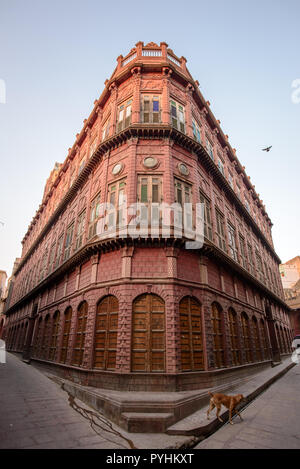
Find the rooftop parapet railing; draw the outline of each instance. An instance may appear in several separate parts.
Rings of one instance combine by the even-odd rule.
[[[155,58],[160,58],[170,61],[178,67],[185,68],[186,60],[184,57],[179,58],[174,54],[172,50],[167,48],[169,45],[163,42],[158,45],[154,43],[150,43],[145,46],[143,42],[138,42],[135,48],[131,50],[127,56],[123,57],[122,55],[118,57],[118,69],[122,68],[135,59],[141,59],[142,57]]]

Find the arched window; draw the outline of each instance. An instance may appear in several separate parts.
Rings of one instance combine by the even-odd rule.
[[[262,347],[264,355],[264,359],[268,359],[270,355],[269,354],[269,350],[267,333],[264,320],[262,318],[260,321],[260,329],[261,333]]]
[[[250,338],[250,334],[249,321],[248,316],[244,313],[242,313],[242,329],[244,345],[244,349],[246,357],[246,362],[249,363],[253,361],[252,356],[251,345]]]
[[[256,355],[256,359],[257,361],[261,361],[262,360],[261,347],[259,337],[259,329],[257,320],[253,315],[252,319],[253,329],[253,336],[255,349]]]
[[[53,319],[52,330],[50,346],[49,355],[49,360],[54,361],[56,356],[57,344],[59,329],[60,312],[56,311],[54,314]]]
[[[232,356],[232,361],[234,366],[240,365],[241,363],[239,344],[238,335],[238,330],[237,315],[235,311],[231,308],[229,308],[228,314],[229,326],[230,340]]]
[[[197,300],[191,297],[185,297],[180,301],[179,305],[181,340],[181,367],[182,371],[196,371],[204,369],[203,345],[202,334],[201,311],[201,305]]]
[[[73,352],[73,357],[72,364],[76,366],[82,366],[83,362],[84,347],[85,343],[86,327],[88,312],[88,306],[87,302],[82,302],[78,309],[77,316],[77,321],[74,347]]]
[[[68,307],[65,312],[64,317],[64,323],[63,336],[61,353],[60,358],[60,362],[65,363],[66,363],[69,340],[71,324],[72,314],[72,308]]]
[[[133,305],[132,332],[132,352],[131,369],[135,372],[165,372],[165,308],[164,301],[159,296],[152,294],[143,294],[134,300]]]
[[[118,299],[111,295],[109,295],[102,299],[97,306],[96,327],[95,331],[94,354],[94,367],[102,369],[114,370],[116,366],[117,337],[118,325],[118,314],[119,306]]]
[[[222,312],[221,307],[217,303],[213,303],[211,309],[211,318],[213,330],[213,347],[215,366],[217,368],[221,368],[225,366],[224,354],[223,335]]]

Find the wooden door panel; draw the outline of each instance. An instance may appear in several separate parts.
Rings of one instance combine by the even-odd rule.
[[[119,306],[118,299],[111,295],[104,298],[98,303],[97,307],[96,326],[94,342],[94,367],[96,368],[114,370],[116,366],[117,344],[118,322],[118,312]]]
[[[135,300],[133,304],[132,331],[132,371],[161,372],[165,370],[165,320],[164,303],[162,299],[155,295],[149,294],[145,294]]]
[[[195,371],[204,369],[202,334],[201,311],[201,306],[196,300],[190,297],[186,297],[179,304],[180,323],[181,335],[181,367],[182,371]]]

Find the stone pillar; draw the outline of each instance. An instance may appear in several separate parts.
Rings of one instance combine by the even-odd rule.
[[[97,276],[98,266],[100,258],[100,253],[94,254],[96,255],[91,256],[91,265],[92,263],[91,272],[91,276],[90,283],[92,284],[97,283]]]
[[[167,248],[165,248],[165,253],[167,260],[167,274],[168,278],[177,278],[177,262],[179,251],[179,249],[171,247]]]
[[[162,80],[163,85],[162,92],[162,124],[169,125],[170,125],[170,100],[169,91],[170,83],[170,79],[172,72],[171,68],[165,67],[162,70],[163,79]]]
[[[109,132],[109,136],[113,136],[116,132],[116,128],[117,110],[117,104],[116,104],[118,93],[118,89],[116,84],[112,83],[109,88],[109,90],[111,94],[110,100],[111,112],[111,118],[110,116],[111,122]]]
[[[180,354],[181,354],[180,339],[179,314],[179,308],[177,296],[175,293],[175,289],[173,285],[167,286],[168,294],[165,303],[166,330],[165,334],[166,346],[166,373],[177,373],[181,371]],[[168,259],[176,259],[173,257],[168,257]]]
[[[194,91],[194,87],[189,83],[186,87],[186,96],[187,100],[186,105],[185,119],[186,123],[186,133],[189,137],[193,138],[192,116],[192,96]]]
[[[134,247],[132,246],[127,246],[121,249],[122,265],[122,269],[121,274],[122,278],[131,278],[132,259],[134,251]]]
[[[133,96],[132,109],[132,113],[131,120],[132,124],[139,123],[140,121],[140,111],[141,95],[140,91],[141,85],[141,68],[139,67],[134,67],[131,71],[133,78],[132,80],[133,84]]]
[[[74,290],[77,291],[79,288],[80,276],[81,270],[81,266],[77,266],[75,270],[76,274],[75,286]]]
[[[120,288],[119,310],[118,323],[117,353],[116,366],[116,372],[121,373],[129,373],[131,370],[131,340],[132,318],[132,298],[130,289],[127,284]]]
[[[137,184],[136,161],[136,156],[137,150],[138,138],[131,138],[128,142],[128,156],[127,160],[128,164],[127,172],[128,170],[127,185],[127,202],[128,206],[129,206],[137,201]]]

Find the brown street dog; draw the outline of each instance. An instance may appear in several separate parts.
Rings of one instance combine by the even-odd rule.
[[[236,409],[236,407],[240,402],[244,400],[244,395],[240,394],[233,396],[228,396],[224,394],[220,393],[214,393],[208,392],[211,396],[209,407],[207,414],[207,419],[209,419],[209,415],[211,411],[215,406],[217,410],[216,415],[219,421],[224,422],[219,415],[222,404],[229,409],[229,418],[230,424],[233,424],[232,419],[232,412],[235,411],[239,416],[242,421],[243,419],[239,413]]]

